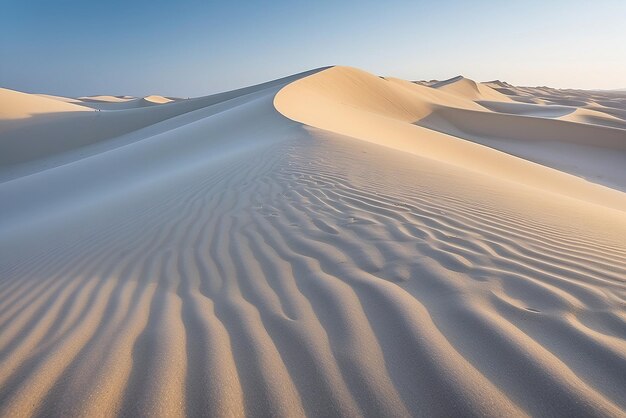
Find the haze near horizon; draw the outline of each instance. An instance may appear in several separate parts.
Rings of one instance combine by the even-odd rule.
[[[15,90],[77,97],[87,95],[106,94],[144,96],[154,94],[184,97],[233,89],[328,65],[350,65],[381,75],[410,79],[446,79],[460,74],[481,82],[498,78],[516,85],[547,85],[560,88],[617,89],[626,88],[626,54],[622,53],[624,37],[621,19],[626,15],[626,3],[612,0],[593,2],[560,0],[551,2],[530,1],[507,4],[503,2],[477,1],[472,3],[456,1],[401,1],[295,2],[282,0],[270,3],[134,1],[88,2],[73,0],[51,2],[40,0],[5,0],[0,18],[0,85]]]

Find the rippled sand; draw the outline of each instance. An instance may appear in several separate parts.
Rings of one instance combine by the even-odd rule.
[[[0,265],[0,416],[471,416],[623,416],[626,403],[626,196],[622,191],[626,185],[626,95],[519,88],[500,82],[482,84],[460,78],[441,83],[419,83],[379,78],[352,68],[332,67],[233,92],[195,99],[106,97],[65,99],[2,91],[0,98]]]

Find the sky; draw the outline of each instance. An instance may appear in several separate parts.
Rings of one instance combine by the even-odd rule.
[[[186,97],[199,96],[259,83],[314,68],[331,65],[348,65],[381,75],[413,80],[450,78],[460,74],[478,81],[498,79],[518,85],[545,85],[561,88],[613,89],[626,88],[626,0],[478,1],[439,1],[401,0],[376,1],[278,0],[265,1],[133,0],[0,0],[0,86],[22,91],[70,96],[105,94],[142,96],[152,94]]]

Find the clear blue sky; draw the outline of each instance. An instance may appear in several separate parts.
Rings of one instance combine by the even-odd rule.
[[[25,91],[65,95],[112,94],[197,96],[244,86],[317,67],[336,64],[355,66],[378,74],[411,79],[444,79],[460,74],[481,81],[498,78],[515,84],[586,88],[626,88],[626,0],[462,1],[314,1],[284,0],[240,2],[236,1],[134,0],[0,0],[0,86]]]

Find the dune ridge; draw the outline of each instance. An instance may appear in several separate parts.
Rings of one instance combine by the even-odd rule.
[[[584,140],[593,133],[595,141],[585,141],[587,145],[613,149],[620,152],[619,162],[626,162],[624,150],[624,130],[554,121],[539,118],[535,120],[482,111],[474,112],[462,107],[443,106],[425,96],[416,94],[425,87],[415,85],[415,91],[399,88],[397,84],[386,81],[360,70],[344,67],[336,67],[295,82],[276,95],[275,103],[279,111],[288,117],[309,125],[462,167],[574,198],[596,202],[622,211],[626,208],[623,194],[564,174],[496,150],[508,150],[507,143],[491,148],[481,146],[479,139],[495,136],[501,139],[517,139],[525,134],[518,132],[522,125],[530,137],[524,138],[526,147],[532,149],[532,138],[542,142]],[[612,176],[623,183],[626,165],[615,164],[612,169],[618,174]],[[459,140],[447,133],[455,134],[459,119],[465,124],[460,130],[470,131]],[[599,175],[607,166],[595,166],[594,174]],[[562,169],[558,161],[548,159],[548,164]],[[443,117],[431,124],[427,123],[443,113]],[[480,144],[468,142],[469,137]],[[472,116],[461,119],[468,114]]]
[[[0,128],[0,182],[34,173],[106,150],[113,146],[119,146],[144,138],[143,129],[149,130],[148,136],[153,136],[158,129],[169,129],[169,121],[178,117],[186,118],[184,123],[190,123],[195,111],[200,111],[199,119],[210,109],[218,112],[232,100],[266,89],[283,85],[287,82],[310,72],[300,74],[254,86],[208,96],[170,102],[157,106],[133,106],[116,111],[110,109],[99,112],[51,112],[41,119],[37,118],[15,122],[8,120],[2,121],[4,129]],[[124,104],[133,98],[115,98]],[[6,103],[10,103],[12,98],[7,98]]]
[[[138,109],[101,111],[121,120],[140,118],[112,136],[97,136],[82,144],[62,144],[17,166],[37,163],[37,170],[0,182],[0,415],[5,416],[511,416],[623,416],[626,405],[626,194],[558,170],[558,159],[548,167],[484,144],[500,133],[478,131],[463,115],[477,115],[492,129],[498,123],[538,125],[527,141],[540,144],[558,139],[560,126],[588,129],[600,142],[582,145],[622,154],[619,128],[511,114],[483,107],[486,98],[391,78],[381,79],[356,69],[332,66],[222,95],[170,102]],[[51,140],[59,141],[71,121],[46,123]],[[505,139],[523,143],[521,136]]]
[[[432,84],[430,87],[450,92],[457,95],[473,100],[489,100],[511,102],[510,98],[487,85],[479,83],[461,76],[458,76],[451,79]]]

